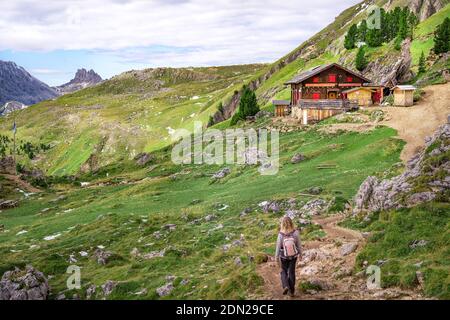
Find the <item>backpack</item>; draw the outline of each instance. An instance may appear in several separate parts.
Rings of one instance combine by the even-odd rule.
[[[287,258],[293,258],[297,256],[299,254],[298,249],[296,245],[296,241],[294,236],[292,235],[295,233],[292,233],[288,235],[281,234],[283,235],[283,239],[282,243],[284,256]]]

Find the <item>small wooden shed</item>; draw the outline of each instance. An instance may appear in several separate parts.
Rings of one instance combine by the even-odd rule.
[[[398,85],[393,88],[394,96],[394,104],[395,106],[399,106],[406,107],[413,106],[414,102],[414,92],[417,88],[411,85]]]
[[[273,103],[275,107],[275,116],[278,117],[283,117],[287,116],[290,112],[290,101],[284,100],[274,100]]]
[[[345,91],[342,93],[346,94],[347,99],[350,100],[357,101],[359,106],[370,106],[373,104],[372,95],[374,91],[375,90],[373,90],[369,88],[361,87],[360,88],[356,88]]]

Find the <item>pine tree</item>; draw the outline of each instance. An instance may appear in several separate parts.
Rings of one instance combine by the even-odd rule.
[[[380,29],[369,29],[366,36],[366,41],[370,48],[371,47],[378,47],[382,45],[383,43],[382,33]]]
[[[356,24],[353,24],[350,28],[345,37],[344,43],[344,47],[348,50],[354,49],[356,45],[358,34],[358,28]]]
[[[358,40],[362,42],[365,42],[366,40],[366,36],[368,29],[367,25],[367,21],[365,20],[363,20],[359,26],[358,29]]]
[[[366,68],[368,63],[365,54],[365,47],[363,46],[364,47],[360,47],[357,54],[355,63],[356,65],[356,69],[360,71],[362,71]]]
[[[247,117],[256,115],[260,110],[258,105],[256,96],[255,92],[251,90],[248,86],[244,86],[241,96],[239,106],[237,112],[233,116],[231,121],[231,125],[235,125],[239,120],[245,120]]]
[[[419,74],[422,74],[426,72],[426,60],[424,52],[422,50],[422,52],[419,62]]]
[[[442,24],[438,26],[435,32],[434,43],[435,41],[434,52],[437,54],[445,53],[449,51],[450,49],[450,18],[447,17]]]
[[[401,11],[400,16],[398,27],[398,33],[397,35],[399,39],[403,40],[407,38],[408,36],[408,29],[407,12],[404,10]]]

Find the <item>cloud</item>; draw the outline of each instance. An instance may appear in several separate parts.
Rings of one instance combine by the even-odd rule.
[[[125,63],[129,61],[160,66],[203,65],[272,61],[285,54],[331,22],[338,13],[349,6],[355,4],[358,0],[285,1],[273,0],[154,0],[150,1],[138,0],[69,0],[40,2],[19,0],[17,1],[0,1],[0,50],[44,51],[65,50],[90,50],[98,52],[102,51],[116,56],[118,60]]]

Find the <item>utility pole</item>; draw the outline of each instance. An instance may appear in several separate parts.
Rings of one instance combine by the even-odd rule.
[[[16,134],[17,130],[16,121],[16,117],[15,112],[13,112],[14,116],[13,133],[13,156],[15,169],[15,173],[17,176],[17,171],[16,154]]]

